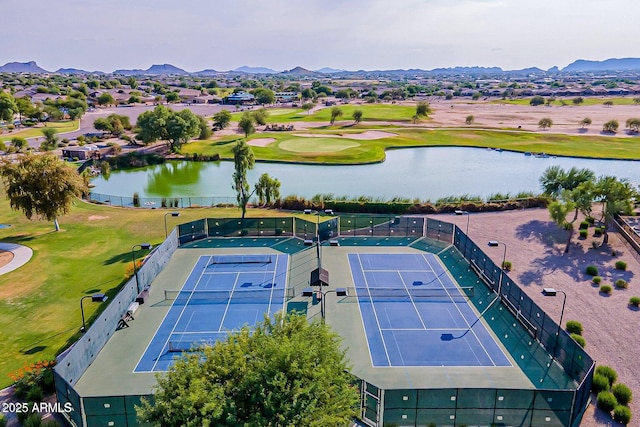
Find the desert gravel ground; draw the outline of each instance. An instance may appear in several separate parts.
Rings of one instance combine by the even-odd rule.
[[[640,312],[631,308],[627,303],[631,296],[640,295],[640,271],[640,256],[616,231],[610,231],[608,246],[595,249],[591,248],[593,239],[601,242],[602,238],[592,237],[592,228],[588,239],[580,240],[574,235],[569,254],[564,254],[567,232],[562,230],[550,219],[547,209],[528,209],[493,213],[473,213],[469,215],[469,236],[480,246],[490,240],[497,240],[507,245],[506,259],[512,262],[513,268],[509,274],[543,310],[559,322],[562,305],[562,296],[554,298],[545,297],[540,293],[545,286],[565,291],[567,295],[563,323],[563,328],[568,320],[578,320],[583,324],[587,350],[596,363],[612,366],[618,372],[618,381],[630,387],[636,397],[630,404],[633,418],[629,425],[640,426],[640,346],[637,329],[640,324]],[[604,283],[613,285],[616,279],[623,278],[630,284],[627,290],[614,289],[610,296],[604,296],[585,273],[586,266],[591,264],[597,266]],[[583,419],[582,427],[620,425],[595,408],[595,400],[592,395],[592,402]],[[454,223],[464,230],[467,223],[467,215],[458,216],[449,214],[433,216]],[[505,249],[501,246],[497,248],[486,247],[484,252],[499,265]],[[627,263],[627,271],[615,270],[614,263],[620,259]],[[594,214],[599,212],[599,207],[595,207]],[[611,254],[615,249],[616,257]]]

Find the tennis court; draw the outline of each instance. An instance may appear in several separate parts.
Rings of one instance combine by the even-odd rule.
[[[368,344],[372,365],[376,367],[393,366],[513,366],[480,319],[479,315],[469,303],[469,299],[473,294],[473,288],[460,287],[455,283],[437,257],[432,253],[410,254],[378,254],[350,253],[348,257]]]
[[[251,326],[263,320],[265,313],[271,315],[284,308],[288,266],[288,254],[257,254],[253,255],[229,255],[199,256],[182,288],[174,290],[164,290],[165,300],[171,302],[171,306],[133,372],[166,371],[175,356],[184,351],[190,351],[204,344],[211,344],[218,340],[226,338],[229,332],[236,331],[245,325]]]

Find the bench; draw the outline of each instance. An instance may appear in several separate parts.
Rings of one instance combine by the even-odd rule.
[[[147,288],[139,293],[135,300],[136,303],[140,304],[144,304],[144,303],[146,299],[149,295],[149,291]]]
[[[134,320],[133,314],[137,311],[139,307],[139,303],[137,302],[132,302],[127,309],[126,314],[126,316],[130,318],[129,320]]]

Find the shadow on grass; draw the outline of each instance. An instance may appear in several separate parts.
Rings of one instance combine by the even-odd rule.
[[[132,262],[132,256],[131,251],[130,251],[122,253],[118,254],[117,254],[107,259],[102,263],[105,265],[111,265],[117,263],[125,263]],[[137,256],[136,255],[136,259],[141,257]]]
[[[1,240],[4,242],[11,243],[17,243],[19,244],[32,241],[40,237],[48,236],[48,235],[56,233],[55,229],[49,231],[37,234],[18,234],[5,237]]]

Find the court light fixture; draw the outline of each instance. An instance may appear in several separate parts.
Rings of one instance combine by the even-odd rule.
[[[178,211],[174,212],[170,212],[165,214],[164,217],[165,238],[169,237],[168,236],[167,221],[167,217],[169,216],[174,217],[178,217],[180,216],[180,212],[176,212]]]
[[[92,302],[97,303],[103,302],[107,301],[108,298],[109,297],[102,293],[95,293],[92,295],[83,296],[80,300],[80,303],[82,320],[82,324],[81,331],[82,333],[86,332],[86,326],[84,313],[83,306],[83,301],[86,299],[91,298]]]

